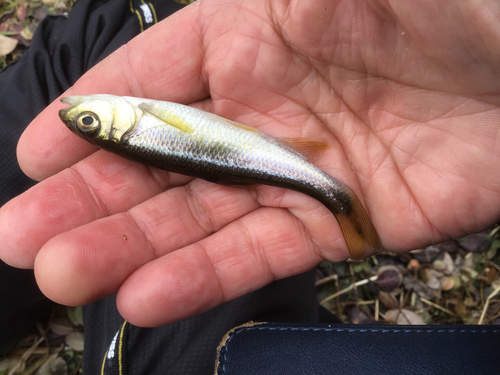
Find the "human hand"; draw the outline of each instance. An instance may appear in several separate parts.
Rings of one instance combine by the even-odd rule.
[[[222,4],[201,0],[135,38],[80,79],[64,96],[97,93],[137,96],[194,105],[278,137],[300,137],[329,143],[332,147],[314,163],[358,192],[387,250],[402,251],[483,229],[499,218],[500,177],[495,173],[499,152],[497,142],[499,107],[498,71],[500,59],[496,47],[500,37],[497,2],[407,1],[296,2],[233,1]],[[56,116],[62,104],[54,102],[29,126],[18,144],[18,159],[25,173],[42,182],[0,209],[0,257],[13,267],[34,268],[39,286],[48,297],[65,304],[85,304],[118,291],[117,306],[124,317],[135,325],[152,326],[171,322],[200,312],[265,285],[271,281],[308,270],[322,260],[341,261],[349,255],[333,215],[317,201],[295,192],[264,186],[253,189],[235,189],[148,168],[96,149],[70,133]]]

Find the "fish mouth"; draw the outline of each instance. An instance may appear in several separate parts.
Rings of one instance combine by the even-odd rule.
[[[79,102],[83,99],[79,96],[69,96],[67,97],[62,97],[60,101],[65,104],[76,104],[74,103]]]
[[[72,129],[71,122],[72,118],[69,114],[72,109],[73,109],[81,103],[83,99],[79,96],[69,96],[67,97],[61,98],[61,102],[65,104],[70,104],[70,106],[60,110],[58,113],[62,121],[71,129]]]

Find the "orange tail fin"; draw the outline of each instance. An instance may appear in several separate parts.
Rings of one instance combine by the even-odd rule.
[[[351,256],[354,259],[361,259],[374,252],[380,251],[382,248],[382,243],[373,225],[361,203],[354,193],[351,196],[352,210],[348,213],[339,213],[335,215],[342,232]]]

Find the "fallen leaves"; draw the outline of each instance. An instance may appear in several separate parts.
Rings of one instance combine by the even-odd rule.
[[[391,309],[385,313],[385,320],[390,323],[394,324],[409,325],[424,325],[425,323],[421,317],[415,313],[409,310],[405,309]]]
[[[317,284],[320,303],[347,323],[380,322],[400,324],[481,324],[485,323],[500,324],[500,253],[499,226],[486,232],[468,236],[458,241],[449,241],[405,254],[384,253],[358,262],[345,262],[332,265],[323,264],[319,267],[324,272]]]
[[[81,374],[83,345],[84,341],[82,312],[80,307],[75,308],[59,306],[54,312],[55,316],[50,320],[46,327],[37,324],[38,332],[24,338],[16,345],[0,363],[0,375],[11,375],[18,374],[29,375],[33,374],[42,375],[74,375]]]
[[[391,292],[397,288],[401,285],[403,281],[403,277],[402,273],[396,266],[392,265],[387,265],[379,268],[377,272],[378,276],[376,283],[382,291]]]
[[[0,0],[0,70],[4,68],[7,64],[16,60],[21,54],[24,49],[29,46],[38,25],[47,15],[61,15],[68,11],[69,8],[74,0],[37,0],[33,1],[21,0],[12,0],[4,1]]]
[[[4,57],[13,52],[18,42],[16,39],[6,36],[0,34],[0,56]]]

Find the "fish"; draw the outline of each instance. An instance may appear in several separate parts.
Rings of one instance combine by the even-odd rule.
[[[316,199],[329,209],[338,222],[352,259],[360,259],[382,250],[382,244],[376,230],[357,196],[351,188],[328,174],[310,162],[299,149],[307,149],[307,142],[290,142],[272,137],[251,126],[241,124],[193,107],[175,103],[148,99],[102,94],[63,97],[61,101],[69,106],[59,111],[59,117],[74,134],[103,149],[142,164],[224,185],[243,187],[247,186],[268,185],[297,191]],[[298,144],[299,152],[289,145]]]

